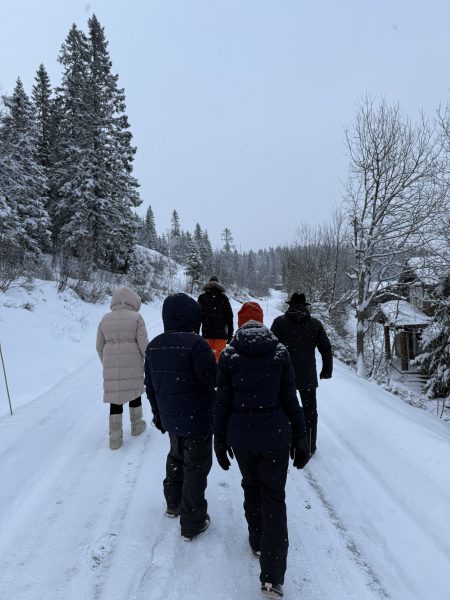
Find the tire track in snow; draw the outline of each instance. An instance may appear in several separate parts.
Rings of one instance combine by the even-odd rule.
[[[353,559],[358,566],[367,575],[368,587],[382,598],[386,599],[390,599],[391,597],[384,587],[379,577],[373,568],[364,557],[362,551],[351,535],[343,521],[338,514],[335,507],[328,499],[326,494],[312,473],[310,467],[305,470],[305,477],[311,487],[327,513],[330,521],[339,533],[345,542],[345,546]]]

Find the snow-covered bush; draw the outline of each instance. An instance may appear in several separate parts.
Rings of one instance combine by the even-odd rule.
[[[311,313],[313,317],[317,318],[322,322],[333,347],[333,355],[346,364],[354,366],[356,363],[356,356],[354,346],[354,339],[348,329],[348,316],[349,306],[343,305],[337,310],[330,312],[326,303],[314,303],[312,307]]]

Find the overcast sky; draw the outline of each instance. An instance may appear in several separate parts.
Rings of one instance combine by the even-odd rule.
[[[316,223],[327,219],[334,204],[340,201],[347,166],[343,130],[353,117],[356,102],[366,93],[400,102],[405,111],[415,116],[420,108],[431,114],[450,97],[450,0],[243,0],[90,0],[0,0],[0,89],[10,94],[19,75],[29,92],[40,61],[46,65],[54,85],[60,82],[60,70],[56,57],[73,21],[85,30],[87,19],[94,11],[105,29],[114,68],[126,90],[127,110],[138,151],[134,170],[141,184],[143,207],[152,204],[159,233],[168,228],[173,207],[179,211],[183,228],[192,229],[197,221],[209,230],[214,245],[220,244],[220,233],[226,225],[232,230],[237,248],[257,248],[292,241],[300,221]]]

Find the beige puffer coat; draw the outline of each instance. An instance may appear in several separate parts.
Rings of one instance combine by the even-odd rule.
[[[138,312],[141,305],[141,299],[134,291],[126,287],[116,288],[113,294],[111,304],[111,312],[105,315],[100,322],[97,334],[96,348],[103,366],[104,388],[104,402],[118,404],[124,404],[139,397],[144,391],[144,360],[148,339],[144,320]]]

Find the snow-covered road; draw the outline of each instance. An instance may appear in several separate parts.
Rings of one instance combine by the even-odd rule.
[[[212,527],[191,545],[181,541],[178,521],[165,518],[162,485],[168,439],[151,427],[139,438],[130,437],[127,423],[123,448],[112,453],[107,446],[107,409],[101,402],[101,370],[93,350],[89,350],[85,360],[43,394],[19,408],[13,417],[3,416],[0,420],[0,598],[11,600],[246,600],[259,599],[258,564],[248,547],[239,474],[235,461],[227,473],[214,464],[207,490]],[[287,600],[378,600],[448,600],[450,596],[450,530],[448,514],[450,503],[450,427],[427,413],[411,407],[371,383],[360,380],[345,366],[338,363],[332,380],[324,382],[319,389],[319,423],[318,452],[304,471],[290,470],[287,489],[290,544],[285,590]],[[153,336],[160,328],[155,305],[144,314]],[[266,305],[268,324],[276,313],[276,306]],[[150,410],[145,402],[146,419],[150,422]]]

